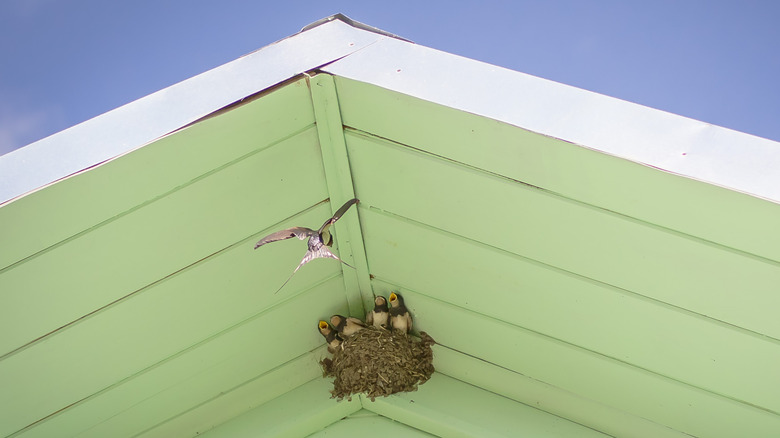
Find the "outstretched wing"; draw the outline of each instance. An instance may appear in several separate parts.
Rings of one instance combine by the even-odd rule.
[[[333,216],[326,221],[320,228],[318,232],[321,238],[322,242],[328,246],[332,246],[332,241],[331,236],[329,230],[330,226],[334,223],[354,204],[359,202],[357,198],[353,198],[340,207]]]
[[[304,227],[294,227],[291,228],[275,232],[263,238],[256,243],[255,249],[267,243],[288,239],[296,236],[300,241],[318,234],[318,233],[311,229]]]

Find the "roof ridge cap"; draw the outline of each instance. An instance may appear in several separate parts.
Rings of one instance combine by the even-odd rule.
[[[337,20],[349,25],[358,29],[364,30],[407,42],[414,43],[413,41],[407,39],[375,27],[366,24],[352,19],[342,13],[337,13],[318,20],[302,28],[300,32],[305,32],[321,25]]]

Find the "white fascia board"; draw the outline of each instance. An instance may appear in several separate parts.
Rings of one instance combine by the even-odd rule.
[[[149,95],[0,157],[0,205],[64,178],[134,150],[237,101],[273,86],[297,75],[355,52],[388,37],[354,27],[339,20],[332,20],[282,40],[228,63]]]
[[[326,66],[322,70],[331,74],[368,83],[432,102],[493,119],[534,132],[670,172],[780,203],[780,143],[532,76],[406,42],[389,38]]]

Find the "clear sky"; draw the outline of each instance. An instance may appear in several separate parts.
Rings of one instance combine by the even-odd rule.
[[[767,138],[780,140],[780,0],[699,1],[693,0],[610,1],[451,1],[401,0],[375,1],[145,0],[0,0],[0,155],[234,59],[299,31],[303,26],[340,11],[354,19],[404,37],[416,43]]]

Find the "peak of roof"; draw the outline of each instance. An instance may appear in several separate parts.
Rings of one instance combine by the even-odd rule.
[[[408,42],[414,42],[412,41],[391,33],[352,19],[342,13],[338,13],[318,20],[302,28],[300,32],[305,32],[321,25],[337,20],[358,29],[367,31]]]

